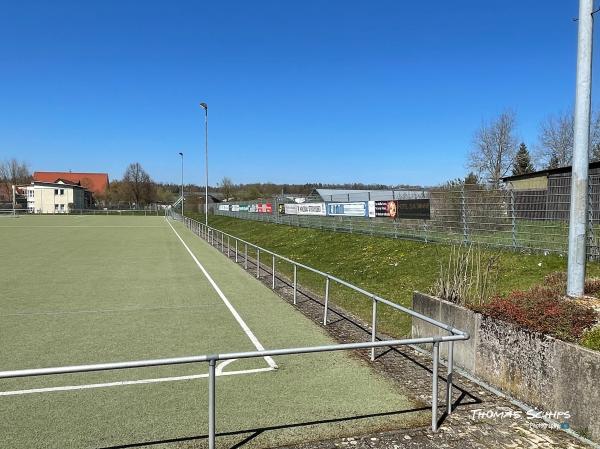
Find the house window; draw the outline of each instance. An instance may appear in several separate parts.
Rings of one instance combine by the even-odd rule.
[[[64,204],[60,204],[60,211],[63,212],[64,212]]]
[[[59,205],[58,204],[54,204],[54,209],[56,213],[58,210]]]
[[[60,189],[59,192],[60,195],[64,195],[64,189]]]
[[[59,194],[59,190],[58,189],[54,189],[54,194],[57,195]]]

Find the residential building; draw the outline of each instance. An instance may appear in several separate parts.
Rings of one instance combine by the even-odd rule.
[[[30,213],[42,214],[59,213],[68,213],[74,210],[86,208],[86,194],[87,190],[79,184],[73,183],[67,180],[59,179],[55,182],[43,182],[35,181],[27,186],[20,186],[20,190],[24,192],[27,198],[27,207]]]

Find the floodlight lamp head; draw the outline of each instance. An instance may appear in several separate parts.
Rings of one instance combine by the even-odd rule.
[[[202,102],[201,104],[200,102],[200,106],[204,109],[207,110],[208,106],[207,103]]]
[[[183,157],[183,152],[179,152],[178,154]]]

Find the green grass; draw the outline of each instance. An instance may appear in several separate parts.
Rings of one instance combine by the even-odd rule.
[[[210,216],[208,224],[290,258],[334,275],[381,296],[409,307],[412,302],[412,290],[429,291],[439,272],[440,263],[446,261],[451,247],[445,244],[429,243],[318,230],[244,220],[220,216]],[[499,272],[496,293],[505,294],[515,289],[525,289],[541,281],[548,273],[566,270],[566,257],[553,253],[546,255],[488,249],[483,252],[499,254]],[[332,302],[370,322],[372,304],[365,297],[340,287],[334,287],[330,297]],[[378,325],[380,330],[394,336],[402,336],[410,333],[411,318],[382,306],[378,311]],[[322,292],[324,282],[321,277],[302,271],[299,275],[299,283],[317,292]],[[595,277],[600,276],[600,264],[588,263],[588,276]],[[289,275],[292,268],[281,263],[277,269]]]
[[[28,216],[0,221],[0,253],[7,256],[3,265],[3,293],[0,299],[0,370],[189,355],[254,349],[251,343],[205,279],[163,217],[65,216]],[[0,448],[74,448],[97,447],[206,435],[207,429],[207,379],[9,396],[0,396]],[[401,386],[374,374],[367,363],[347,353],[328,353],[276,358],[279,370],[261,373],[219,377],[217,381],[217,432],[225,432],[411,409],[420,406],[408,399]],[[243,270],[184,228],[179,222],[174,226],[264,346],[270,348],[326,344],[333,342],[325,332]],[[355,434],[374,430],[426,424],[427,413],[410,413],[263,432],[250,445],[273,446],[314,439]],[[0,392],[206,373],[206,364],[1,380]],[[234,361],[225,371],[267,367],[263,358]],[[233,444],[247,436],[219,437],[218,444]],[[206,440],[169,445],[175,447],[203,446]]]

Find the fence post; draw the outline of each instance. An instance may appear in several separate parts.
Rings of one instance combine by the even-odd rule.
[[[227,239],[227,255],[229,259],[230,256],[230,238],[228,234]]]
[[[510,192],[511,211],[512,231],[512,238],[513,248],[517,248],[516,229],[515,204],[515,202],[514,191],[511,187]]]
[[[433,360],[432,385],[432,419],[431,423],[433,432],[437,432],[437,412],[438,390],[438,374],[439,352],[439,342],[433,342],[433,355],[432,353]]]
[[[235,262],[238,263],[238,241],[236,237],[235,240]]]
[[[447,415],[450,415],[452,412],[452,397],[453,375],[453,351],[454,341],[449,341],[448,344],[447,374],[447,392],[446,403]]]
[[[257,252],[257,256],[256,260],[257,270],[256,277],[259,278],[260,278],[260,249],[257,248],[256,250]]]
[[[325,292],[324,312],[323,325],[327,325],[328,304],[329,294],[329,283],[330,281],[329,276],[326,277]]]
[[[297,266],[298,265],[294,264],[293,277],[293,304],[296,305],[297,301]]]
[[[468,238],[467,217],[465,193],[464,183],[461,187],[461,212],[462,216],[463,234],[463,241],[464,243],[468,243]]]
[[[273,253],[272,260],[272,288],[274,291],[275,287],[276,278],[275,265],[275,256]]]
[[[371,339],[372,343],[374,343],[376,339],[376,328],[377,306],[377,301],[374,296],[372,299],[372,324]],[[373,346],[371,349],[371,361],[375,361],[375,349]]]
[[[209,433],[208,437],[209,449],[215,449],[216,429],[216,400],[215,389],[216,361],[210,358],[209,363],[208,407],[209,408],[208,413],[208,433]]]
[[[588,245],[587,252],[587,260],[593,260],[598,258],[598,248],[595,247],[595,236],[593,220],[593,195],[592,189],[593,187],[592,182],[588,182],[588,221],[587,225],[588,229],[587,236],[588,241],[587,244]]]

